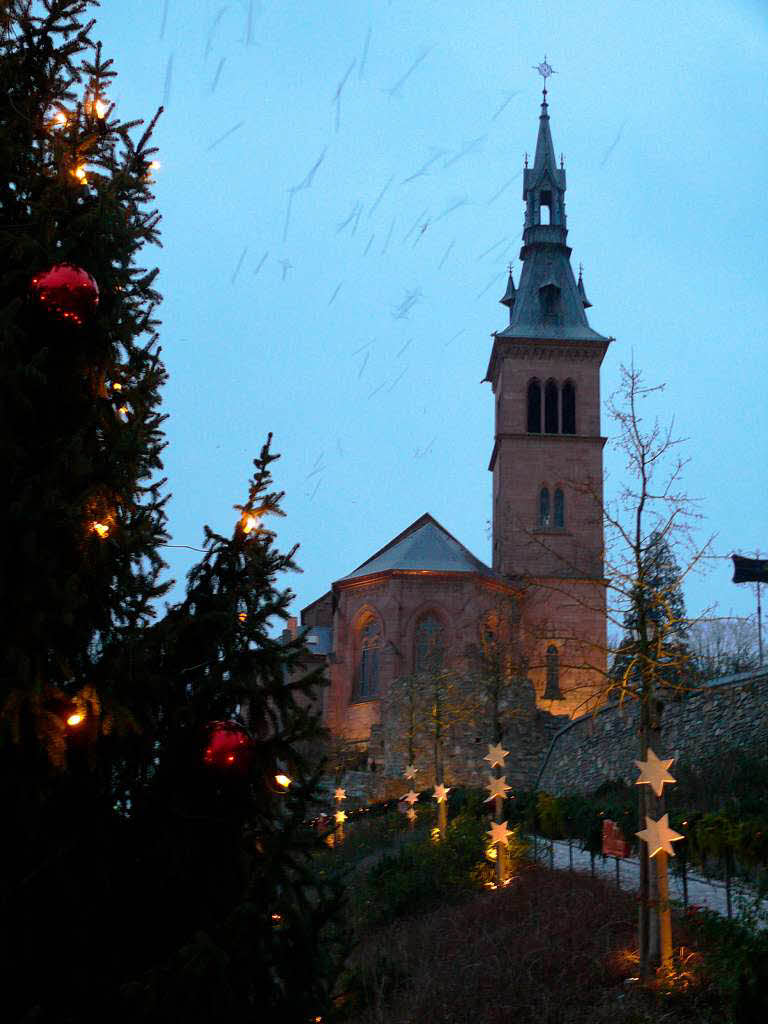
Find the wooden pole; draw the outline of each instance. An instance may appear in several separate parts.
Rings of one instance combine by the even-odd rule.
[[[663,850],[658,852],[654,858],[656,869],[659,909],[660,954],[661,966],[666,969],[670,969],[672,964],[672,947],[671,914],[669,899],[668,874],[668,854]]]

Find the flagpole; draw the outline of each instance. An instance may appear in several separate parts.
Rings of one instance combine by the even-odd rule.
[[[756,584],[757,604],[757,615],[758,637],[759,668],[763,666],[763,642],[762,629],[761,606],[761,584],[758,580]],[[756,558],[760,559],[760,552],[756,551]]]

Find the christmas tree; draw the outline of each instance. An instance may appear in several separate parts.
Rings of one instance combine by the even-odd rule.
[[[279,513],[280,495],[270,491],[270,445],[265,446],[231,539],[207,531],[205,557],[190,577],[187,598],[155,623],[154,612],[168,585],[160,552],[166,541],[160,391],[165,375],[157,342],[155,271],[141,266],[143,247],[158,242],[158,214],[152,209],[152,125],[119,121],[108,96],[114,72],[92,36],[91,0],[12,0],[0,10],[0,375],[3,387],[0,422],[8,500],[1,505],[0,606],[4,628],[0,682],[0,958],[3,964],[3,1019],[45,1022],[219,1020],[228,1013],[260,1021],[268,1009],[287,1021],[322,1014],[328,998],[325,930],[334,902],[309,873],[310,832],[307,817],[314,777],[301,752],[320,729],[310,701],[314,680],[301,678],[302,639],[281,644],[268,634],[271,618],[284,616],[291,593],[275,590],[276,574],[294,568],[292,554],[279,555],[261,519]]]
[[[178,949],[162,968],[139,977],[131,988],[131,1019],[167,1020],[174,1012],[190,1020],[218,1020],[226,1010],[246,1019],[310,1020],[327,1012],[338,937],[334,932],[338,893],[320,883],[312,872],[310,855],[317,841],[307,824],[319,773],[310,756],[322,732],[314,698],[320,675],[302,669],[308,653],[302,637],[274,639],[268,629],[275,618],[286,618],[293,593],[275,588],[278,574],[295,569],[295,548],[283,555],[275,549],[268,518],[281,515],[281,494],[272,490],[270,436],[257,459],[246,502],[235,507],[239,517],[230,538],[205,528],[204,557],[189,573],[186,598],[156,626],[157,677],[161,694],[156,767],[144,799],[133,815],[137,829],[155,841],[141,877],[149,880],[166,913],[151,939],[156,963]]]
[[[92,38],[86,1],[50,0],[43,4],[12,0],[0,14],[0,325],[0,432],[7,499],[1,504],[0,607],[4,637],[0,657],[0,790],[4,836],[0,874],[0,953],[5,969],[4,1010],[12,1021],[45,1006],[73,1006],[102,981],[100,970],[110,938],[104,896],[115,888],[110,861],[124,824],[114,810],[140,783],[141,767],[130,752],[149,712],[138,684],[138,653],[155,604],[167,588],[160,548],[166,537],[161,456],[163,440],[159,392],[165,376],[156,339],[154,273],[139,266],[141,247],[156,242],[158,215],[152,210],[150,130],[119,121],[108,98],[114,73]],[[63,1008],[59,1019],[86,1019]],[[119,917],[121,898],[109,910]]]

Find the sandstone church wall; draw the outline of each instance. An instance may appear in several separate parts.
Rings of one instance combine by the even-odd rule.
[[[675,757],[677,763],[693,765],[714,761],[727,750],[768,744],[768,667],[759,671],[744,673],[715,681],[702,689],[665,705],[662,726],[662,749],[655,752],[660,756]],[[585,715],[561,729],[554,737],[549,749],[543,752],[538,777],[538,788],[553,794],[576,791],[590,792],[605,781],[619,779],[630,781],[635,777],[634,760],[638,757],[638,708],[633,701],[622,708],[612,704],[593,715]]]

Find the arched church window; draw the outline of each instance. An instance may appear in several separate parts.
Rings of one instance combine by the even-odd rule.
[[[546,433],[558,433],[558,388],[556,382],[550,379],[546,382],[545,389],[545,424],[544,429]]]
[[[576,434],[575,395],[575,389],[572,380],[568,380],[563,384],[562,393],[562,434]]]
[[[539,496],[539,527],[547,529],[550,525],[550,497],[548,487],[542,487]]]
[[[441,622],[432,612],[420,618],[416,626],[415,635],[414,666],[416,672],[436,672],[442,668],[443,656],[443,630]]]
[[[546,658],[546,685],[543,699],[564,699],[560,689],[559,670],[559,655],[557,649],[553,644],[547,647]]]
[[[564,495],[561,489],[557,488],[554,493],[554,527],[560,529],[564,528],[565,512]]]
[[[527,431],[530,433],[541,433],[541,385],[538,380],[533,379],[528,383],[527,394]]]
[[[359,630],[359,662],[356,692],[357,699],[362,700],[378,695],[379,677],[380,630],[377,620],[370,614],[362,623]]]

